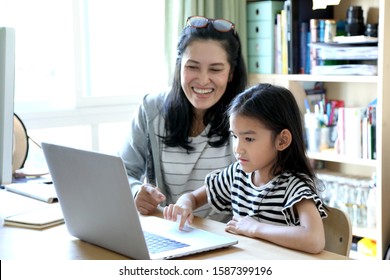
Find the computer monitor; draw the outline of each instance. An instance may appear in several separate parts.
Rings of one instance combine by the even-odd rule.
[[[13,28],[5,27],[0,27],[0,185],[8,184],[12,182],[12,178],[13,138],[14,91],[15,81],[15,31]]]

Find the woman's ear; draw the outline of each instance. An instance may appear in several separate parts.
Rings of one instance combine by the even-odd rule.
[[[233,71],[230,71],[229,76],[228,82],[232,82],[234,73]]]
[[[278,151],[282,151],[287,148],[291,144],[292,140],[292,136],[291,132],[287,129],[283,129],[279,134],[277,137],[276,142],[276,147]]]

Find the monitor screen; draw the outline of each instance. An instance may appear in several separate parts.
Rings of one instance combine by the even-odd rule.
[[[0,27],[0,185],[8,184],[12,182],[12,168],[13,146],[13,125],[14,103],[15,68],[15,31],[13,28],[5,27]]]

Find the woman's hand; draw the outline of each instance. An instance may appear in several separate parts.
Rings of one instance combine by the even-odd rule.
[[[135,198],[135,202],[137,209],[141,214],[145,215],[149,215],[153,213],[161,202],[165,201],[166,197],[161,192],[158,188],[150,184],[145,184],[143,185],[142,185]]]

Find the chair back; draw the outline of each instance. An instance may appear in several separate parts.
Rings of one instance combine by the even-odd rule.
[[[328,206],[328,217],[323,220],[325,235],[326,242],[325,246],[325,250],[342,255],[348,256],[351,248],[352,238],[352,227],[349,218],[346,213],[339,209]]]

